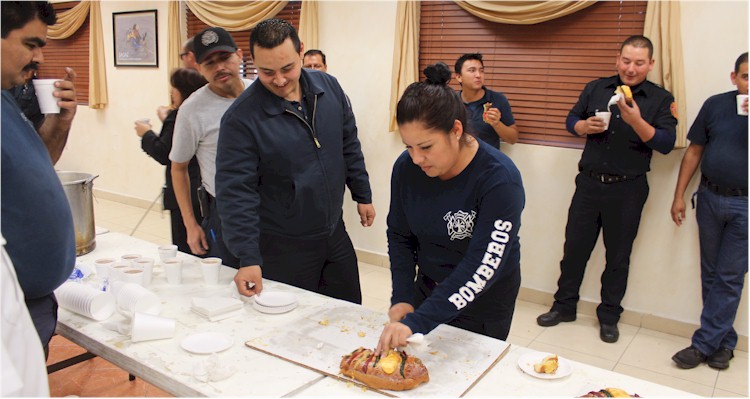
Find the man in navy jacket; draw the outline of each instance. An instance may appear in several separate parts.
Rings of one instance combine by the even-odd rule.
[[[217,154],[217,203],[227,246],[240,260],[240,268],[235,278],[240,294],[251,295],[261,292],[263,277],[360,304],[361,300],[356,254],[343,224],[342,209],[345,186],[349,187],[363,226],[371,226],[375,216],[370,187],[351,106],[337,80],[326,73],[302,69],[302,45],[295,29],[285,20],[271,19],[262,22],[254,28],[250,38],[250,48],[259,77],[229,108],[222,119]]]

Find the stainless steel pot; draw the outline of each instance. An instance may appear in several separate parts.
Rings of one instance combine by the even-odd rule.
[[[95,228],[93,208],[93,180],[99,175],[94,175],[78,172],[58,171],[57,174],[63,186],[64,191],[69,203],[73,219],[76,239],[76,255],[79,256],[90,252],[96,247],[95,238]]]

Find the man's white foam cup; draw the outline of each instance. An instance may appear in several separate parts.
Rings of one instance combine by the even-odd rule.
[[[611,116],[611,112],[603,111],[599,111],[595,113],[595,116],[600,118],[604,120],[605,126],[605,130],[607,130],[610,122]]]
[[[131,341],[134,342],[171,338],[175,336],[176,323],[175,319],[167,318],[146,313],[134,312],[131,330]]]
[[[217,285],[219,281],[219,274],[222,262],[221,258],[213,257],[205,258],[200,260],[200,266],[204,279],[205,283],[209,285]]]
[[[154,264],[154,259],[150,258],[144,258],[140,258],[133,261],[133,267],[143,270],[143,285],[146,287],[150,285],[152,281],[152,276]]]
[[[158,251],[160,259],[162,262],[168,259],[177,257],[178,246],[173,244],[169,244],[167,245],[162,245],[158,247]]]
[[[745,102],[749,99],[747,94],[739,94],[736,96],[737,102],[737,114],[740,115],[748,115],[748,112],[745,111],[742,106],[744,102]]]
[[[42,114],[60,114],[60,108],[58,104],[58,99],[52,94],[56,91],[60,90],[54,87],[54,83],[62,79],[34,79],[32,80],[40,108]]]
[[[182,278],[182,261],[178,258],[170,258],[162,261],[162,266],[165,272],[168,284],[176,285],[181,284]]]

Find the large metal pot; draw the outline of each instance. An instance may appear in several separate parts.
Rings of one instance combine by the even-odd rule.
[[[69,203],[73,219],[76,239],[76,255],[79,256],[91,252],[95,247],[95,228],[93,208],[93,181],[97,176],[86,173],[62,171],[58,171],[57,174],[63,186],[64,191]]]

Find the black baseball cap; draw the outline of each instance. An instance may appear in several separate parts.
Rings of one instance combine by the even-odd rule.
[[[222,28],[218,27],[209,27],[195,35],[193,44],[194,46],[194,52],[197,64],[200,64],[210,55],[217,52],[236,52],[238,47],[230,34]]]

